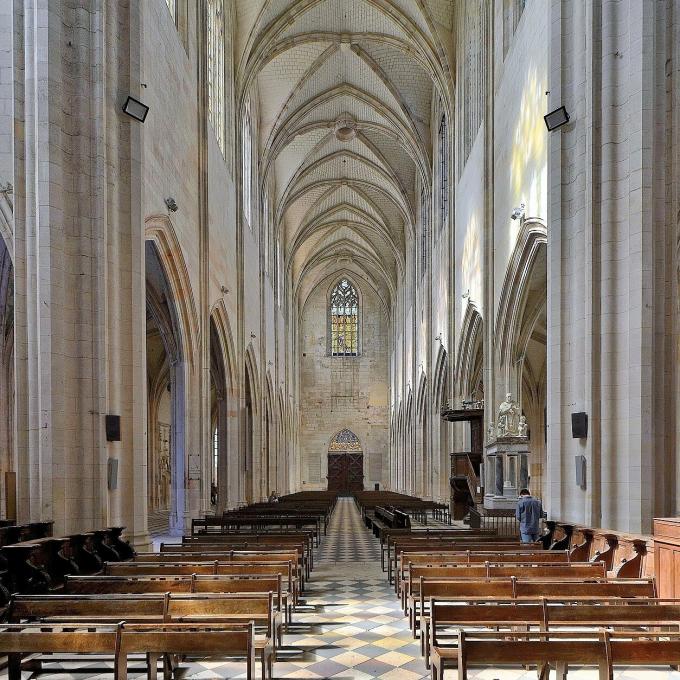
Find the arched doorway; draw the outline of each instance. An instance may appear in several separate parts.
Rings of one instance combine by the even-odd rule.
[[[146,301],[146,352],[148,396],[147,401],[148,508],[149,516],[149,531],[153,534],[183,532],[185,499],[184,486],[184,441],[185,435],[184,372],[185,366],[179,322],[172,292],[157,247],[153,241],[147,241],[145,247]]]
[[[225,499],[219,496],[224,493],[226,486],[220,478],[226,473],[227,447],[228,436],[227,389],[226,370],[219,335],[215,321],[211,317],[210,322],[210,370],[211,392],[211,462],[210,471],[211,481],[210,502],[213,509],[226,506]]]
[[[529,472],[531,491],[540,496],[545,490],[547,358],[547,228],[539,219],[532,218],[524,221],[505,277],[500,300],[496,334],[497,342],[497,364],[506,380],[497,382],[497,402],[507,392],[511,393],[519,404],[528,426]]]
[[[343,429],[334,436],[329,444],[328,455],[328,465],[327,486],[328,490],[343,494],[350,494],[364,489],[363,452],[359,439],[350,429]]]
[[[6,519],[16,519],[16,477],[14,465],[14,406],[15,396],[14,373],[14,275],[11,255],[1,234],[0,237],[0,463],[2,499],[0,503],[0,516]]]

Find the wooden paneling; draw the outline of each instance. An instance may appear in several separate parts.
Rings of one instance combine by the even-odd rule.
[[[680,518],[661,518],[654,520],[654,538],[657,586],[659,596],[665,598],[680,598]]]

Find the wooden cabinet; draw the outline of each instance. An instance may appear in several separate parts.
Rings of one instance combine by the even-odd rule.
[[[680,598],[680,518],[656,518],[654,522],[655,572],[659,597],[666,598]]]

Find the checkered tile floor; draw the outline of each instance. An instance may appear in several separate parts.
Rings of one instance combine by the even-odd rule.
[[[379,543],[365,527],[353,502],[349,499],[340,499],[317,557],[316,566],[305,593],[305,601],[296,613],[274,667],[274,678],[361,680],[376,678],[387,680],[416,680],[430,677],[421,658],[418,641],[413,639],[394,593],[380,569]],[[181,678],[246,678],[243,664],[215,660],[182,664]],[[101,661],[81,666],[77,674],[64,673],[58,663],[45,664],[43,673],[38,676],[41,680],[82,680],[111,678],[111,664]],[[470,680],[536,680],[536,670],[480,668],[469,673]],[[615,680],[680,680],[680,672],[632,668],[615,672]],[[598,676],[596,669],[569,669],[569,680],[595,680]],[[129,677],[135,680],[145,677],[141,660],[129,664]],[[444,680],[454,680],[457,672],[448,670]],[[30,673],[22,673],[23,680],[30,677]]]
[[[366,527],[352,498],[339,498],[328,528],[328,532],[321,544],[318,555],[318,562],[371,562],[380,561],[380,543]]]

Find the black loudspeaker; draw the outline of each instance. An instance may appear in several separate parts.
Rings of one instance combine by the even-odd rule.
[[[121,441],[120,430],[120,415],[105,415],[105,421],[106,437],[107,441]]]
[[[107,474],[108,490],[117,490],[118,460],[109,457],[108,462]]]
[[[586,438],[588,433],[588,418],[587,413],[583,412],[571,413],[572,425],[572,438]]]
[[[379,483],[375,483],[374,485],[374,489],[375,491],[379,491],[380,487]]]

